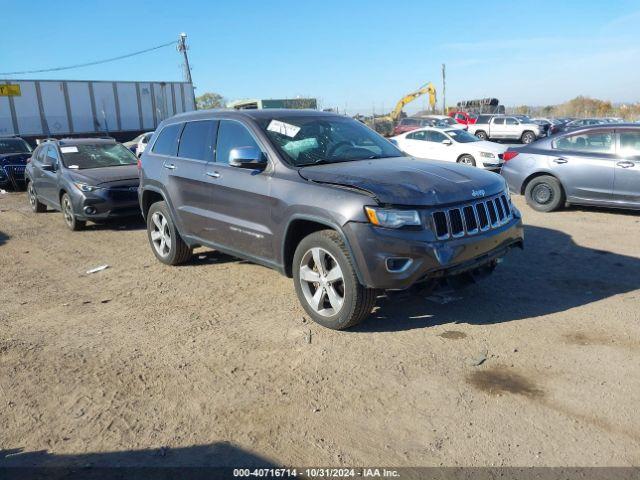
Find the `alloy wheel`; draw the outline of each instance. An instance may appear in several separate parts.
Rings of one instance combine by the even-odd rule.
[[[304,297],[312,309],[320,315],[328,317],[335,315],[340,311],[344,303],[345,295],[345,284],[342,270],[333,255],[323,248],[315,247],[308,250],[304,255],[301,261],[299,273],[299,280]]]
[[[62,203],[63,203],[62,207],[64,219],[65,221],[70,227],[73,226],[74,221],[74,217],[73,210],[69,197],[65,195],[63,198]]]
[[[28,194],[29,202],[32,208],[35,208],[37,199],[36,196],[35,190],[32,182],[29,182],[28,187]]]
[[[167,220],[161,212],[155,212],[152,216],[152,220],[153,228],[150,234],[153,245],[157,253],[162,257],[167,257],[171,251],[172,241],[171,234]]]

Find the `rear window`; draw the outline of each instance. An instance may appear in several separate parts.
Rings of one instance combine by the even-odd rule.
[[[401,122],[402,125],[418,125],[418,121],[415,119],[403,119]]]
[[[183,124],[173,124],[164,128],[159,135],[153,147],[153,152],[160,155],[176,156],[178,144],[178,137]]]
[[[179,144],[178,157],[204,161],[213,161],[213,154],[215,142],[216,121],[207,120],[205,121],[196,121],[186,123],[182,133]]]

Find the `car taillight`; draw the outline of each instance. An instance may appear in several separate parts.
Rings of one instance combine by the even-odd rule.
[[[141,157],[138,157],[137,162],[137,166],[138,170],[141,170],[142,165],[141,164]]]
[[[503,155],[503,159],[505,162],[510,160],[514,158],[518,155],[518,152],[512,151],[505,151]]]

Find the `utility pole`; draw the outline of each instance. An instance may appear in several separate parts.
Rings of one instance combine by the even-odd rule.
[[[442,114],[444,115],[448,114],[446,112],[446,67],[444,63],[442,65],[442,81],[443,85],[442,98]]]
[[[186,33],[180,33],[178,43],[177,50],[183,54],[184,60],[184,73],[185,81],[189,83],[191,86],[194,107],[196,107],[195,92],[192,79],[190,66],[187,51],[189,47],[187,46],[186,41],[187,36]]]

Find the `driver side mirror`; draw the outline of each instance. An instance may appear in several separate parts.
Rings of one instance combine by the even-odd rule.
[[[52,172],[56,171],[56,165],[47,158],[48,159],[43,160],[41,164],[41,169],[44,171]]]
[[[452,141],[450,139],[449,139],[442,140],[441,144],[448,146],[452,145]]]
[[[267,159],[262,151],[255,147],[238,147],[232,149],[229,153],[228,163],[231,166],[239,168],[263,170],[267,165]]]

